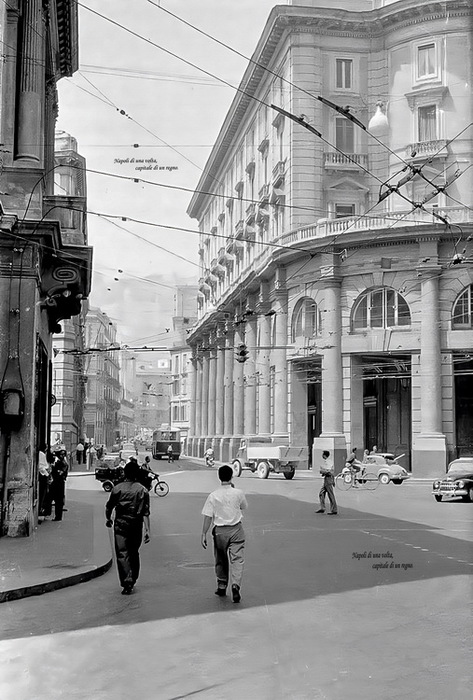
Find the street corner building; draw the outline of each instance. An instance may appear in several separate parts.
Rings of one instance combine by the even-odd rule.
[[[51,407],[55,400],[51,390],[52,336],[62,330],[59,321],[78,315],[90,289],[92,251],[87,245],[86,212],[85,197],[54,195],[54,180],[56,168],[63,165],[63,160],[55,162],[55,127],[58,106],[56,84],[60,78],[72,75],[78,66],[77,4],[71,0],[12,0],[0,5],[0,38],[8,56],[0,66],[0,365],[0,460],[1,534],[11,536],[29,535],[36,524],[38,512],[38,452],[49,442]]]
[[[187,210],[198,222],[200,233],[199,321],[188,338],[193,350],[193,399],[188,453],[199,456],[211,445],[218,460],[231,460],[244,436],[263,436],[284,444],[308,446],[308,463],[318,464],[323,450],[331,451],[338,472],[352,447],[393,453],[418,478],[440,473],[452,457],[473,454],[473,382],[472,105],[472,5],[470,0],[364,0],[303,0],[273,8]]]

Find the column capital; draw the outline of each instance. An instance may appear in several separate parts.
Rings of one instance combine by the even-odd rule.
[[[418,265],[416,269],[417,277],[423,279],[428,279],[438,277],[440,274],[442,269],[440,265],[439,265],[434,262],[429,263],[422,263]]]
[[[335,265],[325,265],[320,268],[320,277],[317,283],[323,288],[341,286],[342,277],[338,269]]]

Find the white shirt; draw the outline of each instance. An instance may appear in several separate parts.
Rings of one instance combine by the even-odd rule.
[[[242,510],[246,509],[248,506],[244,493],[239,489],[233,487],[230,484],[222,486],[214,491],[208,496],[203,509],[202,514],[213,518],[214,525],[220,526],[225,525],[234,525],[240,522],[242,518]]]

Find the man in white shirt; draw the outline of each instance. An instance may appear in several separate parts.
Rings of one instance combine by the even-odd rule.
[[[225,596],[230,574],[233,603],[239,603],[241,599],[240,589],[244,563],[245,534],[241,523],[242,513],[248,506],[244,493],[239,489],[235,488],[232,482],[233,470],[229,465],[222,465],[218,471],[221,487],[212,492],[207,498],[202,513],[204,517],[202,530],[201,541],[203,547],[207,549],[207,533],[213,523],[212,533],[214,542],[215,568],[217,580],[217,586],[216,595]]]
[[[333,463],[330,459],[330,451],[323,451],[322,456],[323,461],[320,467],[320,474],[324,477],[324,482],[319,494],[320,508],[315,512],[320,513],[325,513],[325,496],[327,495],[330,503],[331,509],[328,513],[328,515],[338,515],[338,509],[335,497],[334,490],[335,481],[334,478],[334,467]]]

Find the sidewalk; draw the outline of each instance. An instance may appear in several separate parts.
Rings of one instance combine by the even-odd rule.
[[[82,491],[71,488],[66,495],[66,505],[67,509],[61,521],[45,519],[28,538],[12,538],[4,537],[0,539],[0,603],[28,596],[37,595],[92,579],[108,571],[112,563],[112,554],[109,531],[104,525],[104,493]]]

